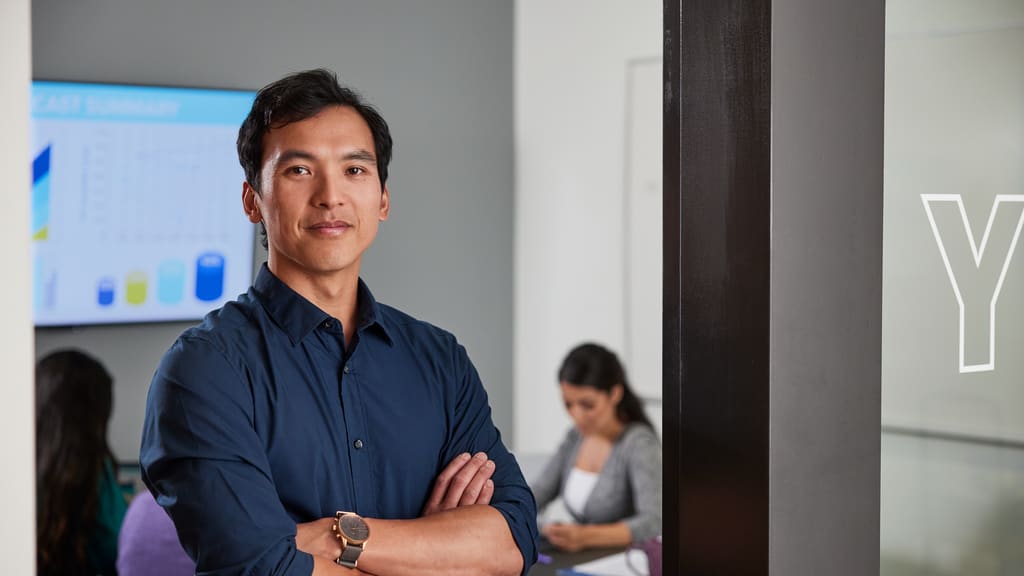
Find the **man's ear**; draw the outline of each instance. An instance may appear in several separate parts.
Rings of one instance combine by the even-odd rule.
[[[388,188],[385,185],[382,189],[380,204],[379,217],[379,221],[385,221],[389,218],[390,205],[390,201]]]
[[[242,201],[244,210],[250,222],[254,223],[258,223],[262,221],[262,216],[259,204],[260,198],[258,194],[247,181],[243,182],[242,193]]]

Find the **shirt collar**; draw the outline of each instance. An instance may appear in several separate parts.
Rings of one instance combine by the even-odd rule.
[[[279,328],[286,333],[293,344],[297,344],[323,322],[331,317],[326,313],[275,276],[264,263],[261,267],[253,284],[253,289],[256,298]],[[357,303],[358,332],[375,327],[389,345],[393,345],[393,339],[383,321],[381,308],[366,285],[360,277],[358,282]]]

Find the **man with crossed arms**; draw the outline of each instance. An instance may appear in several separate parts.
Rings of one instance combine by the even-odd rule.
[[[248,292],[208,315],[200,325],[184,332],[162,359],[149,391],[140,460],[145,483],[174,520],[182,545],[197,564],[197,573],[210,575],[445,574],[525,574],[536,559],[536,504],[517,464],[503,444],[491,418],[486,394],[465,350],[451,334],[376,301],[359,276],[361,259],[390,210],[387,176],[392,144],[389,129],[378,113],[324,69],[290,75],[261,89],[238,134],[238,152],[245,174],[241,198],[250,222],[262,224],[269,257]]]

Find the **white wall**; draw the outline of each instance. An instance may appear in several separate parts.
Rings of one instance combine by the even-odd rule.
[[[633,355],[627,355],[631,314],[627,309],[631,294],[627,287],[625,254],[638,229],[627,232],[625,208],[630,205],[624,191],[646,187],[628,178],[629,155],[627,121],[633,102],[627,102],[629,77],[638,64],[659,61],[662,53],[662,3],[652,0],[626,3],[602,0],[582,4],[566,0],[521,0],[516,2],[515,43],[516,168],[515,283],[515,449],[521,453],[552,452],[569,425],[557,387],[556,372],[567,350],[584,340],[598,341],[619,352],[635,385],[646,393],[660,395],[661,361],[643,360],[632,366]],[[656,334],[649,335],[656,343],[644,349],[660,351],[660,305],[658,301]],[[646,109],[660,120],[660,88]],[[661,139],[659,131],[644,143],[660,155]],[[661,268],[660,252],[650,255],[654,267],[634,262],[645,270]],[[647,406],[651,417],[660,422],[659,403]],[[660,209],[646,220],[660,230]],[[660,156],[654,174],[660,191]],[[648,171],[649,162],[635,162],[639,170]],[[656,280],[656,297],[661,295],[660,281]]]
[[[0,233],[5,251],[4,266],[5,281],[0,288],[0,297],[6,305],[0,331],[0,364],[3,368],[4,397],[0,405],[0,462],[4,463],[5,471],[0,476],[0,554],[4,559],[3,572],[9,574],[35,574],[35,490],[33,360],[32,352],[30,235],[29,228],[30,194],[28,100],[29,81],[31,77],[30,54],[30,0],[6,0],[0,3],[0,109],[7,111],[5,122],[5,136],[0,143],[0,173],[5,175],[4,207],[7,217]]]

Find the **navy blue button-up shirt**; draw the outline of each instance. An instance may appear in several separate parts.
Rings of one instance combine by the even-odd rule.
[[[446,464],[463,452],[485,451],[495,463],[493,506],[502,513],[524,558],[524,574],[536,559],[536,504],[515,459],[506,449],[493,423],[484,388],[462,345],[449,333],[375,301],[360,280],[356,333],[346,354],[342,325],[276,278],[264,265],[250,290],[182,334],[162,359],[149,391],[140,457],[144,481],[174,520],[183,546],[196,561],[199,574],[309,575],[313,558],[295,548],[296,524],[330,516],[340,509],[375,518],[406,519],[419,517],[436,477]]]

